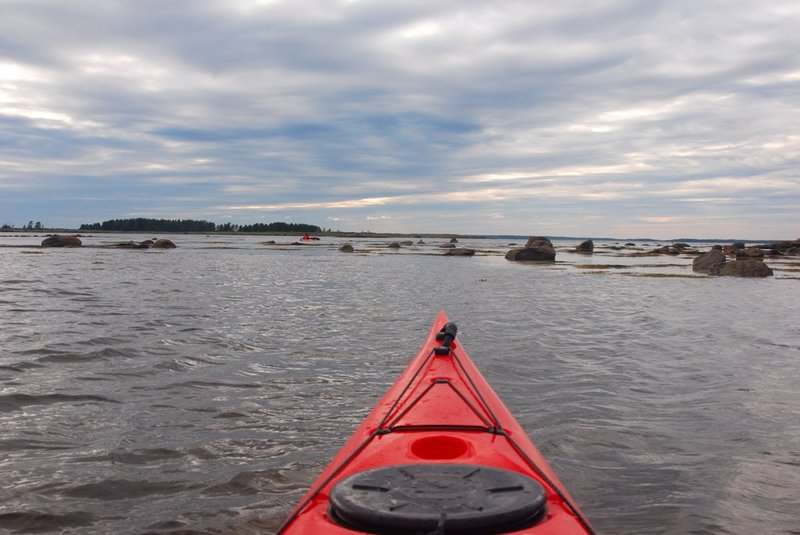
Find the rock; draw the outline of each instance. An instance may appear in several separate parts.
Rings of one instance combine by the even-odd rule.
[[[149,248],[154,246],[154,244],[157,240],[158,239],[154,240],[145,240],[137,244],[137,248]]]
[[[770,244],[762,246],[760,247],[770,249],[782,255],[788,255],[792,256],[800,254],[800,237],[796,240],[792,241],[780,241]]]
[[[392,242],[386,247],[393,249],[400,249],[401,247],[401,246],[399,242]]]
[[[525,248],[529,248],[537,246],[545,246],[553,248],[553,244],[548,238],[539,236],[531,236],[526,243]]]
[[[466,256],[470,257],[475,255],[475,250],[471,249],[463,248],[450,248],[443,256]]]
[[[419,245],[425,245],[425,244],[424,240],[420,239],[417,243]]]
[[[270,241],[262,242],[263,245],[274,245],[276,244],[275,240],[268,240]]]
[[[158,239],[153,243],[152,247],[155,248],[166,248],[170,249],[178,247],[170,240],[168,239]]]
[[[353,253],[354,251],[354,247],[350,244],[345,244],[341,246],[337,249],[341,252],[349,253]]]
[[[111,245],[108,247],[119,248],[137,248],[138,244],[137,243],[132,241],[127,241],[129,242],[119,242]]]
[[[632,247],[636,246],[636,244],[632,242],[625,243],[625,246],[628,247]]]
[[[736,258],[762,258],[765,256],[764,252],[760,248],[754,247],[748,247],[743,249],[737,249],[735,253]]]
[[[505,258],[514,261],[555,261],[556,252],[553,248],[541,247],[525,248],[518,248],[512,249],[506,253]]]
[[[403,241],[399,243],[401,244],[399,245],[404,246],[413,246],[414,244],[414,242],[412,241]]]
[[[505,256],[506,259],[514,261],[555,261],[556,252],[551,242],[548,238],[539,236],[531,236],[528,240],[524,248],[515,248],[510,250]]]
[[[456,246],[455,244],[451,244],[447,243],[449,244],[444,244],[439,246],[439,248],[455,248]]]
[[[450,239],[449,243],[458,243],[458,239],[454,237]]]
[[[686,243],[680,242],[675,242],[677,243],[673,243],[672,247],[676,249],[683,249],[690,248],[690,245]]]
[[[767,266],[762,260],[754,258],[742,258],[726,264],[720,272],[720,276],[753,277],[765,277],[773,275],[772,269]]]
[[[50,235],[41,242],[41,247],[82,247],[82,241],[76,236],[57,235]]]
[[[708,252],[700,255],[693,260],[692,267],[693,271],[710,275],[719,275],[726,262],[726,256],[721,249],[712,249]]]
[[[680,254],[680,250],[672,248],[670,245],[666,245],[657,249],[650,251],[651,254],[656,255],[665,254],[672,255],[676,255]]]
[[[577,246],[575,250],[576,253],[588,254],[592,254],[594,246],[593,241],[590,239],[584,241]],[[619,247],[614,249],[620,249]]]

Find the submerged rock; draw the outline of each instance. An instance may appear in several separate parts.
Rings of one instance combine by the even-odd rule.
[[[157,239],[152,245],[153,248],[175,248],[177,247],[171,240],[167,239]]]
[[[584,241],[577,246],[575,250],[576,253],[588,254],[592,254],[594,246],[593,241],[590,239]],[[614,248],[617,249],[622,249],[620,248]]]
[[[463,248],[450,248],[443,256],[470,256],[470,257],[475,255],[475,250],[471,249]]]
[[[393,249],[400,249],[401,247],[401,246],[399,242],[392,242],[386,247]]]
[[[82,247],[82,242],[77,236],[56,235],[52,235],[44,239],[41,243],[41,247]]]
[[[723,276],[750,277],[764,277],[773,276],[773,271],[762,260],[754,258],[742,258],[726,264],[721,270],[719,274]]]
[[[354,247],[350,244],[344,244],[337,249],[341,252],[349,253],[353,253],[354,251]]]

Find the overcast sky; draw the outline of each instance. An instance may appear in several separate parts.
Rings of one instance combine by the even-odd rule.
[[[141,217],[205,219],[219,223],[302,222],[343,230],[622,237],[795,238],[800,236],[800,2],[796,0],[567,0],[553,1],[391,0],[0,0],[0,223],[74,227],[113,218]]]

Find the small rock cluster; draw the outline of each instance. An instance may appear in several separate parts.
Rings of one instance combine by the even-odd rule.
[[[764,277],[773,275],[773,270],[763,262],[763,252],[757,248],[751,248],[739,247],[735,244],[731,246],[714,246],[709,252],[701,254],[694,259],[692,267],[693,271],[715,276]],[[733,262],[728,262],[727,255],[734,256]]]

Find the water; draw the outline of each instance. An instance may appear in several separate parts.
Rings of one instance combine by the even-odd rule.
[[[33,249],[42,237],[0,237],[0,273],[0,533],[271,533],[417,350],[437,312],[443,309],[459,324],[461,342],[542,451],[599,532],[611,534],[800,533],[800,393],[800,328],[796,319],[800,286],[790,263],[770,279],[691,278],[689,257],[580,257],[561,250],[558,264],[545,266],[507,262],[502,256],[507,240],[472,240],[480,253],[472,258],[443,258],[436,242],[391,253],[384,248],[388,240],[358,240],[355,254],[339,253],[329,239],[318,246],[263,245],[264,237],[169,236],[180,246],[171,251],[106,249],[97,246],[130,236],[86,236],[83,249]],[[587,263],[631,265],[631,269],[587,269]],[[680,275],[638,278],[629,274]]]

